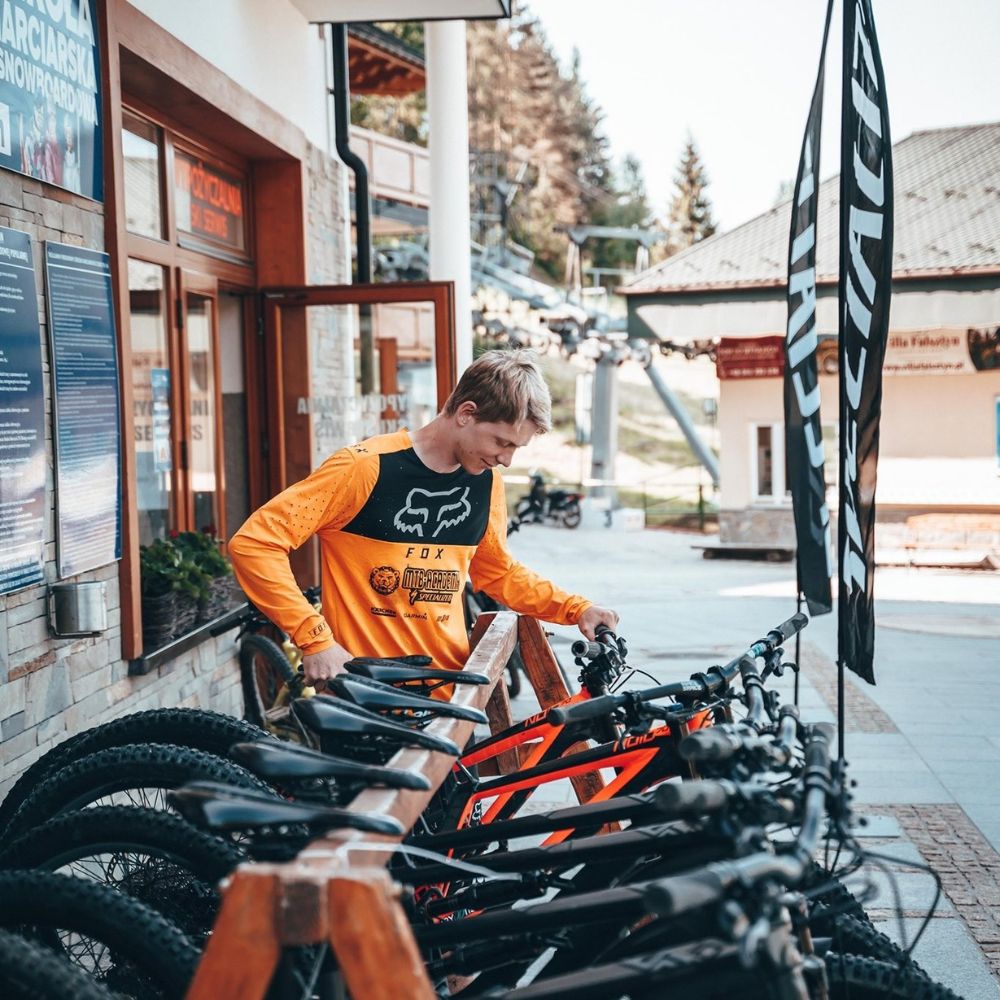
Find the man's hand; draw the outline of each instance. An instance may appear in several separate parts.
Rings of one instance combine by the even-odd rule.
[[[344,664],[354,656],[338,644],[334,645],[317,653],[305,654],[302,660],[303,669],[307,683],[319,690],[323,688],[328,680],[344,672]]]
[[[599,625],[604,625],[615,631],[619,621],[619,615],[612,610],[595,605],[591,605],[583,613],[577,623],[579,629],[587,639],[592,640],[596,639],[596,630]]]

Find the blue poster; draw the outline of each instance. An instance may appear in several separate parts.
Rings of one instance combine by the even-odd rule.
[[[46,511],[45,494],[46,461],[41,342],[30,236],[15,230],[0,228],[0,593],[7,593],[44,582],[44,538]]]
[[[0,166],[100,201],[103,197],[100,67],[96,35],[95,0],[2,0],[0,7]]]
[[[171,449],[170,378],[169,369],[153,367],[150,371],[151,389],[152,445],[153,449],[154,468],[156,472],[169,472],[172,468]]]
[[[111,563],[121,557],[121,446],[118,361],[109,258],[106,253],[46,241],[45,248],[50,350],[53,378],[53,437],[55,445],[56,534],[59,577],[64,578]]]

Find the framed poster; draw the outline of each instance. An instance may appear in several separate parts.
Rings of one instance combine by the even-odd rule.
[[[32,0],[4,0],[0,20],[0,166],[99,201],[103,200],[103,172],[100,77],[95,0],[65,0],[43,3]]]
[[[46,456],[41,344],[34,268],[29,234],[0,227],[0,593],[7,593],[44,582],[44,557]]]
[[[113,562],[121,557],[121,440],[118,361],[109,258],[106,253],[46,241],[45,248],[50,351],[53,380],[53,438],[55,446],[56,519],[58,574],[62,579]]]

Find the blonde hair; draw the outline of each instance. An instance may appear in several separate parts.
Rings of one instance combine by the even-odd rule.
[[[551,430],[551,397],[538,365],[538,356],[534,351],[524,349],[512,351],[491,350],[485,353],[466,369],[444,406],[443,413],[453,415],[463,402],[470,401],[476,404],[475,419],[479,422],[500,422],[514,424],[526,419],[535,424],[540,433]]]

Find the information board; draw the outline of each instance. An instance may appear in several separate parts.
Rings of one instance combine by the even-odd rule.
[[[29,234],[0,227],[0,593],[7,593],[44,582],[45,479],[46,463],[41,346],[36,287]]]
[[[56,523],[58,574],[63,579],[121,558],[121,494],[119,377],[109,258],[105,253],[46,241],[45,248],[50,351],[53,376],[53,438],[55,443]]]

